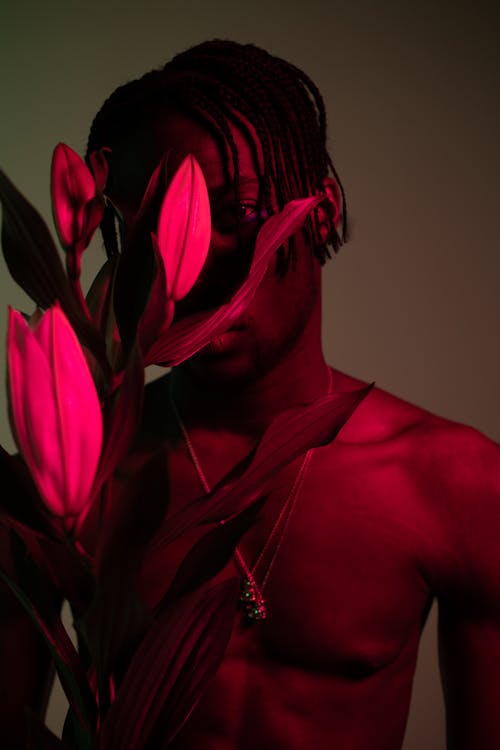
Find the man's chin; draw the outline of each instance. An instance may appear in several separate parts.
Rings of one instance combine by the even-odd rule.
[[[261,341],[251,328],[241,323],[222,334],[199,351],[182,365],[201,383],[226,388],[230,390],[250,384],[255,385],[285,359],[292,350],[295,343],[294,339],[264,337]]]
[[[200,384],[204,383],[208,385],[217,385],[232,389],[239,387],[247,383],[255,380],[256,374],[254,369],[249,362],[242,357],[237,357],[233,355],[209,353],[203,350],[183,364]]]
[[[246,347],[238,346],[239,341],[238,332],[229,331],[223,334],[205,347],[182,365],[200,382],[209,385],[218,385],[230,389],[238,388],[250,383],[254,383],[270,369],[262,359]]]

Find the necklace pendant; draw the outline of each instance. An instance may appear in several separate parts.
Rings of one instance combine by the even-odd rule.
[[[256,583],[245,576],[242,581],[242,586],[239,600],[242,605],[246,618],[252,620],[264,620],[267,615],[265,601]]]

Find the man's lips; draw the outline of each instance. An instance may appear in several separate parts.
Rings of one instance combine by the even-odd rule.
[[[246,329],[244,325],[239,323],[232,326],[222,333],[217,336],[208,344],[204,348],[204,352],[215,354],[231,351],[235,346],[239,346],[241,336]]]

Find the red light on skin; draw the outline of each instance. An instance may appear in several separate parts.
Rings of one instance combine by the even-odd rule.
[[[238,346],[243,344],[244,329],[240,328],[232,328],[216,338],[203,349],[203,353],[216,354],[230,353],[238,349]]]

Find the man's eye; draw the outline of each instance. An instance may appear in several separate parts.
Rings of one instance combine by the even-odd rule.
[[[259,216],[258,209],[256,205],[240,202],[237,207],[239,218],[245,222],[256,220],[260,217]]]
[[[263,210],[260,210],[257,204],[244,201],[224,205],[214,212],[213,219],[213,223],[216,228],[223,232],[234,231],[239,226],[262,222],[265,217]]]

